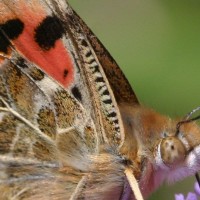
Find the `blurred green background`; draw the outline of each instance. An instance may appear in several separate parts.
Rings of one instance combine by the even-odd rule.
[[[140,101],[146,106],[154,108],[155,110],[172,117],[183,116],[194,108],[200,105],[200,58],[199,54],[200,50],[200,0],[177,0],[173,1],[165,0],[98,0],[69,0],[72,6],[87,23],[103,43],[121,67],[132,85]],[[149,199],[154,200],[160,199],[165,200],[173,200],[175,193],[181,192],[185,194],[188,191],[193,189],[194,176],[188,179],[170,186],[166,185],[153,194]]]

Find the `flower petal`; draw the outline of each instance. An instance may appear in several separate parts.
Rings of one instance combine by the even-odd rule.
[[[185,200],[184,197],[184,195],[182,194],[175,194],[175,200]]]
[[[197,195],[200,196],[200,187],[198,183],[199,182],[195,182],[194,189]]]
[[[198,199],[195,193],[189,192],[187,196],[186,200],[198,200]]]

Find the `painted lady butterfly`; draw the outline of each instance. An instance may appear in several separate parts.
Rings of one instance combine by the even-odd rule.
[[[199,169],[200,158],[198,156],[200,152],[200,128],[194,123],[179,123],[141,106],[124,75],[116,63],[101,43],[65,0],[0,0],[0,193],[1,199],[119,199],[123,200],[134,199],[142,200],[140,189],[145,198],[165,180],[178,180],[183,177],[195,174]]]

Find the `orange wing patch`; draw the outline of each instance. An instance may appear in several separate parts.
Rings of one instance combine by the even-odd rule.
[[[31,6],[27,2],[20,1],[15,4],[11,6],[10,2],[6,3],[8,7],[1,3],[0,6],[0,12],[7,13],[6,20],[5,22],[5,18],[0,19],[0,26],[3,31],[8,39],[12,40],[12,44],[29,60],[33,62],[39,66],[43,70],[57,81],[63,86],[67,88],[73,83],[74,79],[74,68],[72,59],[68,51],[61,41],[62,36],[65,31],[61,21],[58,17],[51,15],[51,10],[47,11],[42,9],[41,5],[42,4],[38,5],[34,2],[33,3],[37,5]],[[0,46],[4,47],[4,49],[0,49],[1,52],[8,53],[9,45],[9,41],[7,44],[2,44],[0,39]],[[21,10],[21,15],[15,15],[14,10]],[[12,29],[16,24],[16,30]],[[8,25],[12,22],[12,26]],[[3,39],[4,43],[5,43],[5,39]]]

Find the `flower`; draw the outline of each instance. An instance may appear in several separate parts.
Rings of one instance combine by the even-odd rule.
[[[175,194],[175,200],[184,200],[184,195],[182,194]]]
[[[196,182],[194,186],[194,189],[197,195],[200,196],[200,187],[198,183]]]
[[[188,193],[186,199],[183,194],[175,194],[175,200],[198,200],[198,197],[200,197],[200,187],[198,183],[196,182],[194,185],[194,192],[190,192]]]

